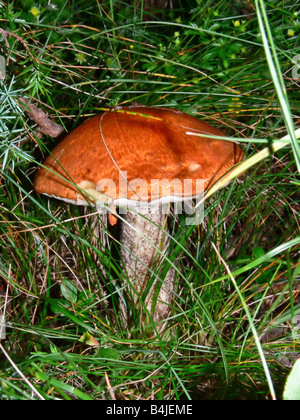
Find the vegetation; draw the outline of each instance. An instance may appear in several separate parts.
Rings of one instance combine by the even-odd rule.
[[[0,3],[0,55],[5,56],[6,76],[0,83],[0,319],[0,399],[7,399],[193,399],[282,399],[285,380],[295,359],[299,356],[300,283],[299,244],[299,184],[300,156],[295,127],[299,128],[300,28],[297,1],[257,0],[224,1],[180,0],[172,2],[174,7],[153,11],[147,1],[83,0],[16,0]],[[171,220],[173,238],[169,256],[178,266],[174,305],[166,330],[160,335],[139,329],[138,319],[131,330],[123,329],[118,296],[119,289],[126,280],[122,271],[115,232],[107,231],[105,243],[99,239],[103,230],[94,209],[77,207],[35,195],[32,182],[36,168],[54,144],[54,139],[39,134],[17,102],[20,97],[30,98],[69,132],[86,118],[107,107],[137,103],[154,106],[174,107],[208,121],[242,143],[247,157],[256,157],[261,150],[268,146],[272,155],[251,165],[245,174],[206,200],[204,223],[197,227],[185,226],[183,219]],[[271,143],[288,134],[290,139],[274,154]]]

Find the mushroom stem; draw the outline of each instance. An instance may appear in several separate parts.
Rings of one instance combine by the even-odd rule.
[[[124,217],[125,221],[121,226],[121,232],[120,241],[122,245],[121,253],[127,278],[128,284],[125,288],[127,306],[127,318],[130,314],[129,312],[136,308],[138,314],[141,314],[140,321],[140,326],[145,326],[149,313],[155,323],[159,323],[158,327],[161,332],[163,326],[163,322],[169,315],[172,303],[175,273],[174,267],[170,267],[164,277],[163,276],[165,267],[168,263],[166,259],[166,252],[170,243],[170,237],[167,232],[165,209],[160,206],[147,206],[139,208],[139,213],[134,211],[128,211]]]

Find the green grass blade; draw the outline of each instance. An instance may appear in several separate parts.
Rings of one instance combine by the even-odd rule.
[[[300,148],[296,138],[294,125],[291,112],[289,101],[285,84],[283,79],[279,61],[277,54],[271,29],[269,24],[264,1],[262,0],[256,0],[256,5],[259,24],[267,60],[273,81],[281,107],[282,112],[286,127],[290,137],[291,145],[293,150],[299,174],[300,172]]]

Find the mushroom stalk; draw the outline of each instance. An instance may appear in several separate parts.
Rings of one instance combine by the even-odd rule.
[[[126,278],[129,284],[125,288],[126,298],[126,302],[128,306],[127,315],[135,307],[141,315],[140,323],[144,325],[147,318],[147,313],[149,313],[155,323],[162,323],[157,326],[161,331],[163,326],[162,321],[166,319],[170,313],[172,303],[173,295],[175,272],[174,267],[170,267],[163,278],[164,271],[167,263],[166,253],[170,243],[170,237],[166,225],[166,218],[165,209],[161,205],[155,206],[148,206],[142,207],[137,211],[127,211],[121,226],[120,243],[121,241],[121,255],[123,260]]]

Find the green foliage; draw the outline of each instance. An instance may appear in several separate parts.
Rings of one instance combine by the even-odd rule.
[[[210,122],[242,142],[247,156],[251,156],[299,123],[299,81],[293,78],[294,57],[299,54],[299,16],[295,2],[213,1],[177,1],[173,10],[155,11],[140,7],[140,2],[106,0],[99,2],[54,0],[50,2],[28,0],[1,3],[0,55],[6,58],[6,78],[0,82],[0,317],[5,309],[6,340],[0,341],[20,371],[18,372],[0,349],[0,399],[28,399],[42,397],[46,399],[91,399],[112,398],[107,389],[107,376],[116,394],[123,393],[125,398],[190,399],[264,399],[273,397],[273,385],[277,398],[291,396],[290,385],[297,372],[294,367],[283,395],[283,389],[289,369],[299,351],[296,320],[299,315],[299,184],[297,168],[297,142],[247,171],[243,178],[213,196],[205,206],[205,224],[196,228],[186,227],[181,217],[173,221],[170,260],[179,262],[173,312],[165,332],[159,336],[140,329],[138,314],[130,331],[125,329],[119,305],[119,293],[124,281],[114,232],[107,232],[107,243],[100,242],[101,220],[90,208],[86,210],[36,196],[32,190],[33,175],[38,165],[54,144],[53,139],[37,136],[36,127],[24,114],[17,102],[20,96],[32,98],[54,120],[71,130],[86,118],[106,107],[136,103],[157,106],[175,107]],[[265,342],[261,337],[278,328],[282,335]],[[20,381],[21,371],[38,393],[33,393],[26,381]],[[5,308],[3,292],[9,290],[9,302]],[[259,25],[258,6],[262,16]]]

